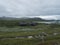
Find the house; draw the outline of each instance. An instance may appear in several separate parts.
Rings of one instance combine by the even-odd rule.
[[[36,26],[38,24],[34,22],[27,22],[29,23],[25,22],[21,22],[20,21],[19,26]]]
[[[29,25],[32,26],[36,26],[38,24],[34,22],[30,22]]]
[[[28,24],[24,22],[20,22],[19,25],[20,26],[27,26]]]

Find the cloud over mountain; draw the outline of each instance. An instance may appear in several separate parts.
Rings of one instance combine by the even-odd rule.
[[[0,0],[0,16],[11,16],[15,17],[13,16],[17,17],[21,16],[19,17],[28,16],[38,16],[45,15],[43,16],[48,15],[52,15],[50,16],[55,15],[60,15],[60,0]]]

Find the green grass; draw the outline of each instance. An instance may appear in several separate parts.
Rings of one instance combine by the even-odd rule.
[[[36,26],[25,26],[27,27],[23,26],[25,27],[17,26],[12,28],[4,27],[0,27],[0,38],[11,37],[21,36],[34,35],[40,34],[42,32],[47,32],[45,33],[51,34],[55,32],[59,33],[60,31],[60,27],[56,28],[58,29],[53,29],[49,28],[49,25],[41,24],[40,24]],[[23,29],[24,29],[24,30],[23,31]],[[31,30],[28,30],[29,29]]]
[[[0,45],[37,45],[38,43],[39,41],[40,43],[40,40],[32,39],[8,39],[6,40],[0,40]]]
[[[55,39],[54,37],[50,39],[50,37],[48,41],[47,39],[43,42],[39,39],[6,39],[2,40],[1,38],[0,43],[0,45],[52,45],[58,43],[60,44],[60,38],[56,37]]]
[[[4,39],[7,38],[19,36],[24,36],[33,35],[37,35],[41,33],[42,32],[46,32],[47,34],[51,34],[52,35],[54,32],[59,33],[60,31],[60,27],[57,25],[58,26],[54,25],[48,25],[44,24],[40,24],[36,26],[23,26],[22,28],[22,26],[8,27],[4,26],[0,27],[0,45],[52,45],[52,43],[57,42],[55,41],[60,42],[60,34],[55,36],[51,36],[47,36],[44,43],[39,39],[25,39],[27,38],[23,39],[13,39],[15,38],[9,39]],[[52,29],[52,27],[53,27],[53,28]],[[3,39],[2,40],[2,38],[3,38]]]

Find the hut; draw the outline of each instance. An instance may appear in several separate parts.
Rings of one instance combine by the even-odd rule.
[[[20,21],[19,26],[36,26],[37,24],[38,23],[30,22],[21,22]]]
[[[30,22],[29,25],[32,26],[36,26],[38,24],[34,22]]]
[[[27,23],[23,22],[21,22],[20,21],[19,26],[27,26]]]

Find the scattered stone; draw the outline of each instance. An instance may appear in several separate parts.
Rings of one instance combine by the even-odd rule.
[[[32,36],[28,36],[29,39],[34,37]]]
[[[57,35],[59,33],[53,33],[53,35]]]

